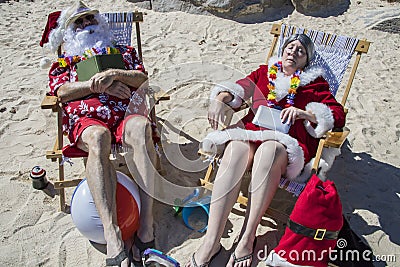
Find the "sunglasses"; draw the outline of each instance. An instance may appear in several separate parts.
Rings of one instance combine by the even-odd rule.
[[[87,21],[91,21],[96,17],[92,14],[88,15],[87,15],[83,17],[81,17],[75,20],[74,23],[77,25],[81,25],[83,23],[84,19],[89,20]]]

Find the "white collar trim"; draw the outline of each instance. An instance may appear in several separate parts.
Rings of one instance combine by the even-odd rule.
[[[317,78],[321,76],[323,77],[325,76],[325,72],[323,68],[319,66],[311,66],[310,68],[306,68],[300,75],[300,86],[304,86],[312,82]],[[275,81],[275,89],[277,101],[279,101],[284,98],[287,94],[288,89],[290,86],[290,77],[285,77],[283,73],[278,71],[277,76],[277,77]],[[280,60],[282,59],[275,56],[269,59],[268,63],[268,67],[272,66],[274,64]]]

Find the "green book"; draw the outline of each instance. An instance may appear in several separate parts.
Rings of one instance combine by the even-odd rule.
[[[87,59],[76,64],[76,68],[78,77],[78,81],[86,81],[90,79],[95,73],[101,72],[107,69],[125,69],[125,67],[122,56],[121,54],[108,54],[104,55],[96,55]]]

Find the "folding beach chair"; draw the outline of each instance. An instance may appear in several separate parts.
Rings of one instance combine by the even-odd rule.
[[[66,203],[65,196],[65,188],[77,186],[82,179],[64,180],[64,164],[65,158],[62,151],[63,145],[62,114],[61,104],[58,100],[56,96],[45,96],[41,104],[41,109],[50,109],[57,114],[57,136],[53,148],[46,152],[46,158],[58,163],[58,180],[54,184],[54,188],[59,191],[60,207],[63,212],[69,212],[69,207]],[[136,49],[139,55],[139,57],[142,61],[142,47],[141,42],[140,27],[139,23],[143,21],[143,12],[133,12],[109,13],[102,14],[108,18],[110,29],[113,33],[118,45],[132,45],[131,37],[133,24],[135,25],[136,41]],[[151,108],[149,116],[153,122],[157,124],[157,120],[155,110],[155,104],[163,100],[169,100],[169,96],[160,90],[156,91],[150,88],[148,92],[148,103]],[[87,153],[83,151],[72,156],[68,154],[68,157],[83,157],[84,159],[87,157]],[[158,157],[156,165],[157,170],[160,171],[161,169],[160,159]],[[117,157],[122,155],[116,155],[115,150],[109,158],[114,159]],[[118,164],[115,169],[121,169],[123,164]],[[161,148],[161,142],[155,144]],[[59,47],[58,54],[61,54],[61,47]]]
[[[317,54],[311,65],[320,65],[325,69],[331,93],[335,96],[338,91],[349,64],[354,54],[356,54],[354,63],[350,71],[350,75],[343,93],[341,103],[343,107],[345,106],[354,77],[362,54],[368,52],[370,42],[353,38],[313,30],[309,30],[283,24],[273,24],[270,33],[274,35],[273,41],[267,57],[267,62],[274,53],[279,40],[278,55],[280,55],[285,38],[296,33],[307,33],[314,42],[316,48]],[[318,173],[320,160],[324,149],[331,148],[340,149],[350,131],[347,127],[340,129],[333,129],[327,132],[324,137],[320,140],[316,156],[312,165],[312,173]],[[214,168],[221,157],[221,155],[214,156],[210,159],[210,155],[206,154],[200,150],[199,154],[210,160],[210,163],[204,179],[200,179],[200,184],[208,190],[212,190],[213,185],[212,180],[214,177]],[[305,183],[299,183],[282,178],[279,187],[291,193],[295,196],[299,196],[305,186]],[[289,214],[270,207],[266,212],[266,215],[286,224]],[[231,108],[227,107],[224,125],[230,125],[234,112]],[[240,195],[236,201],[241,204],[247,205],[247,197]],[[239,110],[245,109],[249,106],[245,103]],[[348,109],[345,109],[346,114]]]

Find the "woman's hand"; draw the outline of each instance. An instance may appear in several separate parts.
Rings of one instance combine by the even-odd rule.
[[[123,83],[119,81],[113,81],[111,85],[112,86],[110,86],[106,88],[105,93],[106,93],[110,95],[115,96],[121,99],[129,99],[131,96],[131,92],[130,87]]]
[[[280,115],[280,117],[283,123],[289,122],[292,124],[294,124],[297,119],[302,119],[307,120],[314,123],[317,123],[315,115],[310,111],[305,111],[301,109],[294,107],[290,107],[283,109]]]
[[[226,92],[222,92],[217,95],[215,99],[211,100],[211,101],[208,112],[208,120],[212,128],[212,129],[217,130],[218,128],[219,123],[223,123],[225,108],[226,104],[225,103],[231,102],[233,97],[230,93]]]
[[[114,81],[115,78],[113,74],[109,71],[102,71],[104,72],[97,73],[90,79],[91,83],[90,91],[92,91],[94,93],[104,93],[108,87],[110,87]]]

